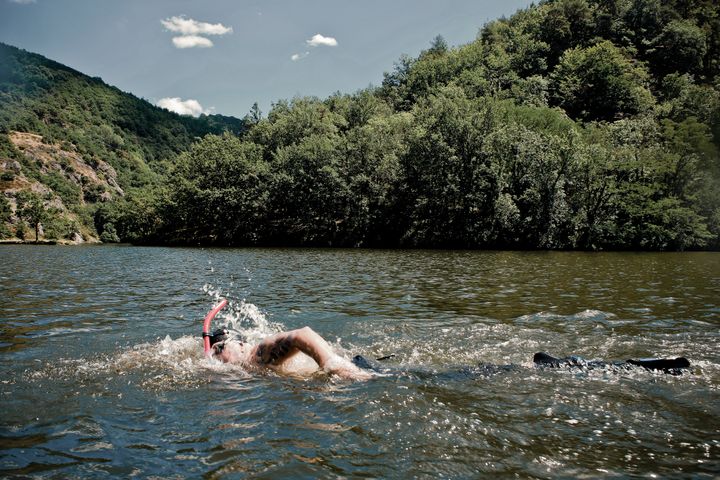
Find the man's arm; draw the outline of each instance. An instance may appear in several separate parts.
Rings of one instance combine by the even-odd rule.
[[[309,327],[280,333],[267,338],[256,347],[254,360],[262,365],[278,365],[300,351],[311,357],[323,370],[347,378],[360,379],[371,378],[370,374],[358,368],[350,362],[334,353],[327,341]]]

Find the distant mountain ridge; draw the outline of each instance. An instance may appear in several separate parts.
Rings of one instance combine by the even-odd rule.
[[[192,143],[206,135],[227,132],[239,134],[245,130],[245,121],[223,115],[182,116],[151,104],[142,99],[38,54],[0,43],[0,193],[0,237],[14,237],[13,225],[17,225],[18,194],[39,194],[51,212],[53,227],[61,237],[92,240],[97,237],[93,223],[92,212],[94,204],[111,201],[128,189],[141,188],[158,181],[178,154],[187,150]],[[33,134],[30,138],[13,132]],[[80,167],[81,163],[93,172]]]

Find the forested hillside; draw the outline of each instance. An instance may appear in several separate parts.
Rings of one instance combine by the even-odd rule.
[[[720,231],[720,10],[713,0],[550,0],[484,26],[472,43],[452,48],[439,36],[417,58],[401,57],[379,87],[323,99],[305,98],[277,101],[266,117],[255,109],[246,117],[247,131],[207,136],[189,146],[163,143],[163,129],[142,132],[119,121],[121,127],[133,132],[150,165],[182,152],[134,196],[116,197],[94,210],[94,223],[101,235],[137,242],[228,245],[403,246],[481,248],[602,249],[672,250],[718,248]],[[21,125],[21,110],[9,115],[8,129],[36,132],[45,122]]]
[[[242,120],[216,115],[194,118],[181,116],[154,106],[145,101],[41,56],[0,43],[0,189],[4,194],[0,199],[0,237],[10,237],[19,232],[21,237],[39,223],[47,238],[93,238],[98,234],[93,223],[97,205],[115,201],[126,196],[142,198],[146,188],[164,181],[168,167],[179,153],[187,150],[191,143],[210,133],[232,132],[239,135],[244,129]],[[14,132],[30,133],[34,136],[18,135]]]

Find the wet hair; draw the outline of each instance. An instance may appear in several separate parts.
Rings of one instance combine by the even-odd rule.
[[[210,341],[210,345],[212,348],[215,343],[223,342],[229,338],[230,334],[229,330],[222,328],[224,329],[218,329],[213,332],[209,337]]]
[[[216,353],[222,353],[224,346],[224,342],[231,340],[237,340],[243,344],[246,340],[244,337],[236,332],[231,332],[225,328],[214,330],[213,334],[209,335],[210,343],[210,347],[213,348],[217,343]]]

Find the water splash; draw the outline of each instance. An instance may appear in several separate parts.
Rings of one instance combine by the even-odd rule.
[[[155,341],[122,348],[113,354],[84,358],[64,358],[51,362],[44,362],[36,369],[25,370],[24,378],[27,382],[38,384],[48,380],[66,382],[82,386],[86,385],[105,384],[104,390],[123,390],[108,388],[113,384],[138,385],[145,390],[158,391],[171,390],[179,388],[197,388],[211,381],[214,375],[232,375],[246,378],[249,374],[238,365],[231,365],[208,359],[204,356],[201,342],[197,337],[185,336],[175,339],[168,336]]]
[[[267,336],[284,331],[284,326],[278,323],[270,322],[265,314],[261,309],[254,304],[243,299],[238,301],[232,299],[222,288],[213,286],[212,284],[204,284],[203,291],[212,298],[214,303],[218,302],[223,298],[228,298],[228,306],[220,312],[216,318],[213,329],[223,327],[238,335],[244,337],[249,343],[257,343]]]

